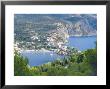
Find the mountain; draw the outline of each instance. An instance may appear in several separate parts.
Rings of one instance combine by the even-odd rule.
[[[60,45],[58,44],[63,44],[67,41],[67,37],[72,36],[85,36],[96,35],[97,31],[97,16],[94,14],[15,14],[14,17],[14,29],[15,43],[19,48],[28,49],[32,49],[49,48],[56,48]]]

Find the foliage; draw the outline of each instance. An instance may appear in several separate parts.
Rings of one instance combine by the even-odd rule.
[[[21,56],[19,54],[15,54],[14,59],[14,72],[15,70],[14,75],[20,75],[18,76],[22,75],[26,76],[24,75],[29,75],[30,74],[28,66],[28,59],[25,58],[25,59]]]
[[[41,65],[39,66],[29,67],[28,63],[28,59],[27,58],[23,58],[21,55],[16,52],[14,58],[14,75],[17,76],[93,76],[97,75],[97,52],[96,48],[94,49],[89,49],[85,51],[79,53],[77,52],[78,53],[73,53],[67,57],[63,59],[58,59],[53,62],[49,62],[46,64]]]

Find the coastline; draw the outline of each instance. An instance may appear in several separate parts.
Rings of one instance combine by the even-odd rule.
[[[24,51],[29,53],[30,52],[50,52],[50,50],[47,50],[43,48],[44,49],[36,50],[22,50],[18,51],[21,53],[24,52]]]
[[[17,47],[18,50],[16,50],[20,53],[24,52],[22,51],[29,52],[52,52],[53,51],[54,53],[55,49],[53,50],[50,50],[43,48],[35,50],[37,49],[25,49],[19,48]],[[77,37],[75,38],[79,37],[77,38],[84,37],[94,37],[95,36],[96,37],[98,35],[84,35],[82,36],[78,35],[76,36],[70,36],[67,38],[72,37]],[[16,48],[15,47],[15,49],[16,49]]]
[[[71,37],[87,37],[98,36],[96,35],[76,35],[72,36],[68,36]]]

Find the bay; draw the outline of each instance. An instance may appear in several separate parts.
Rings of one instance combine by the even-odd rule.
[[[73,36],[68,38],[68,43],[66,45],[69,47],[74,47],[81,51],[93,48],[95,48],[96,44],[95,43],[97,39],[96,36],[81,36],[77,37]]]
[[[57,59],[62,59],[65,57],[63,55],[59,55],[52,51],[22,51],[21,54],[22,55],[25,57],[27,57],[29,61],[29,65],[32,66],[38,66],[45,63],[51,62]],[[66,46],[71,47],[77,48],[78,50],[83,51],[88,49],[95,48],[96,44],[95,43],[97,40],[96,36],[85,36],[75,37],[73,36],[68,38],[68,43],[65,44]]]

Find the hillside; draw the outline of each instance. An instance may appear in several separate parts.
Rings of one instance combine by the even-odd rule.
[[[97,19],[96,15],[88,14],[87,15],[85,14],[66,14],[15,14],[14,19],[14,28],[15,46],[16,44],[18,48],[25,49],[39,49],[43,48],[50,49],[58,48],[60,43],[60,45],[66,44],[64,43],[67,42],[67,38],[70,36],[85,36],[96,35],[97,31]]]

